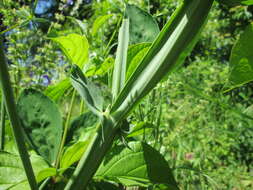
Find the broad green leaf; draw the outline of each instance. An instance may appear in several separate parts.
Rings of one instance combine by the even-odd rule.
[[[89,135],[95,130],[96,126],[98,123],[98,117],[91,112],[87,112],[83,114],[74,119],[71,123],[69,128],[66,140],[66,144],[80,141],[84,141],[88,139]]]
[[[79,93],[86,103],[86,104],[93,113],[99,116],[101,116],[101,112],[103,112],[103,98],[101,93],[98,87],[96,86],[90,81],[86,78],[82,72],[82,71],[77,65],[73,65],[72,67],[71,74],[71,82],[74,87]]]
[[[153,42],[156,37],[159,33],[160,32],[159,27],[155,19],[150,14],[134,5],[131,5],[127,4],[126,9],[126,13],[129,18],[130,22],[130,29],[129,27],[130,35],[130,43],[133,44],[145,42]]]
[[[6,152],[0,152],[0,189],[3,190],[30,190],[30,187],[28,183],[26,175],[24,171],[22,163],[19,156]],[[43,158],[37,155],[33,154],[30,156],[32,165],[37,181],[37,182],[41,182],[43,180],[47,177],[51,176],[53,175],[44,175],[44,177],[40,175],[41,172],[47,170],[49,166]]]
[[[229,78],[230,85],[233,87],[239,86],[253,80],[253,52],[252,54],[253,46],[253,23],[246,28],[246,30],[241,35],[240,37],[234,46],[232,50],[231,56],[230,59],[230,66],[231,70]]]
[[[46,95],[51,99],[54,101],[57,101],[64,97],[64,95],[65,95],[67,91],[72,89],[71,83],[69,78],[62,80],[56,84],[48,87],[45,91],[45,95]]]
[[[92,36],[95,36],[96,35],[98,31],[101,27],[107,20],[113,16],[113,14],[108,14],[110,15],[106,15],[100,16],[98,17],[93,24],[92,30],[91,34],[92,32]]]
[[[121,90],[124,86],[125,82],[126,70],[127,58],[127,54],[129,39],[129,20],[127,19],[123,19],[121,27],[119,31],[118,44],[116,55],[116,58],[114,66],[112,82],[112,90],[113,100],[115,100],[115,99]]]
[[[88,53],[89,45],[88,41],[84,35],[75,34],[73,33],[74,34],[69,34],[65,36],[60,36],[52,38],[49,38],[52,40],[57,43],[63,52],[67,57],[72,64],[76,64],[77,65],[81,68],[88,62],[89,57]]]
[[[51,163],[55,160],[57,154],[61,139],[62,133],[62,120],[61,115],[55,103],[50,100],[47,96],[36,90],[32,89],[25,89],[21,94],[18,100],[17,106],[19,115],[22,125],[30,143],[35,149],[38,153]]]
[[[156,184],[165,184],[172,189],[178,189],[174,178],[170,168],[169,168],[168,164],[161,154],[149,145],[144,143],[138,142],[132,142],[128,144],[131,149],[122,146],[118,146],[112,149],[112,151],[108,154],[106,156],[103,162],[96,173],[95,178],[105,179],[123,183],[123,185],[131,186],[136,185],[146,186],[151,183]]]
[[[88,144],[88,141],[80,141],[76,143],[67,148],[63,155],[62,160],[61,158],[60,166],[62,169],[66,169],[70,167],[73,164],[78,161],[79,161],[86,149]]]
[[[46,168],[38,172],[37,177],[36,175],[36,180],[39,182],[47,178],[52,176],[56,176],[57,175],[57,171],[56,168]]]
[[[150,92],[156,85],[159,82],[166,76],[182,64],[184,60],[193,48],[197,41],[200,33],[205,25],[208,14],[213,4],[213,0],[196,0],[192,1],[184,1],[182,5],[175,11],[171,18],[165,26],[141,61],[121,91],[113,105],[110,112],[116,121],[126,117],[136,105],[140,102],[142,98]]]
[[[216,0],[219,2],[230,6],[243,5],[253,5],[253,0]]]
[[[139,123],[138,123],[132,127],[128,135],[127,134],[128,139],[130,137],[134,137],[139,135],[143,135],[145,133],[150,133],[154,128],[153,124],[145,122],[141,122]]]
[[[127,73],[126,80],[130,78],[131,75],[137,67],[141,60],[147,52],[151,45],[151,43],[141,43],[137,44],[130,46],[128,50],[127,63]]]
[[[105,75],[113,66],[114,59],[111,57],[107,57],[109,58],[106,58],[104,62],[100,65],[99,66],[93,65],[90,66],[85,73],[85,76],[89,77],[92,76],[96,75],[101,76]]]

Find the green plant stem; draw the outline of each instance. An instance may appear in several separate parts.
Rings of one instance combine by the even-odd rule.
[[[87,148],[87,149],[79,162],[77,167],[69,181],[66,186],[64,190],[72,190],[85,189],[88,183],[96,171],[103,159],[106,153],[111,147],[113,143],[113,140],[116,134],[117,130],[117,129],[111,120],[105,117],[101,124],[98,127],[95,135],[93,136],[91,141]]]
[[[81,100],[80,110],[80,114],[82,114],[84,109],[84,102],[85,101]]]
[[[64,128],[64,131],[60,146],[57,157],[55,165],[55,168],[58,168],[59,166],[60,161],[63,151],[63,150],[65,143],[67,135],[69,125],[73,109],[74,105],[74,101],[76,96],[76,92],[75,89],[72,95],[70,107],[68,111],[68,113]]]
[[[4,95],[2,94],[1,110],[1,118],[0,133],[0,150],[4,150],[4,146],[5,132],[5,119],[6,113],[4,99]]]
[[[36,190],[38,189],[36,181],[29,156],[25,145],[21,123],[18,116],[16,106],[14,99],[13,88],[12,90],[6,59],[5,61],[4,50],[2,40],[0,35],[0,77],[2,92],[4,96],[4,100],[6,108],[12,127],[13,132],[17,146],[26,175],[30,186],[32,190]]]

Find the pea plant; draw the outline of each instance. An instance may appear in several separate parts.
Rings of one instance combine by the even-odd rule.
[[[145,96],[161,81],[169,74],[181,65],[196,43],[201,32],[206,22],[214,0],[185,0],[176,10],[160,32],[152,16],[135,6],[126,4],[125,10],[120,19],[121,25],[119,31],[117,48],[113,71],[110,73],[112,58],[108,59],[99,67],[95,67],[89,64],[88,53],[89,42],[84,35],[72,34],[61,36],[48,36],[51,40],[58,44],[70,62],[71,66],[69,77],[61,81],[47,92],[48,97],[35,89],[25,89],[20,95],[16,103],[11,84],[2,40],[0,51],[0,75],[2,94],[1,122],[0,183],[0,189],[30,189],[34,190],[41,189],[62,189],[67,190],[90,189],[123,189],[130,186],[137,186],[141,188],[160,189],[179,189],[178,185],[173,176],[172,170],[163,156],[149,144],[141,141],[134,141],[131,137],[143,131],[143,127],[128,131],[128,136],[122,134],[124,130],[128,130],[130,125],[128,117]],[[234,47],[231,57],[231,63],[232,67],[230,79],[233,88],[252,80],[252,67],[250,61],[253,55],[248,51],[244,51],[241,45],[249,49],[253,46],[246,41],[252,37],[253,26],[251,24],[242,35]],[[5,112],[7,113],[20,157],[15,154],[4,151],[4,140]],[[70,109],[63,128],[63,120],[57,106],[49,97],[61,97],[68,91],[72,94]],[[111,97],[109,101],[104,97],[101,88],[91,79],[93,75],[101,75],[108,72],[109,88],[111,92]],[[80,107],[84,103],[89,111],[83,114],[74,121],[70,122],[71,112],[77,96],[76,91],[81,96]],[[84,33],[94,38],[100,24],[111,17],[107,15],[98,18],[91,34]],[[252,5],[252,0],[220,0],[220,3]],[[153,29],[149,38],[139,21],[135,23],[140,13],[142,24],[152,25]],[[144,35],[136,35],[137,31],[132,28],[136,24]],[[85,31],[81,21],[75,20],[81,27]],[[152,36],[157,34],[153,40]],[[118,143],[121,138],[122,143]]]

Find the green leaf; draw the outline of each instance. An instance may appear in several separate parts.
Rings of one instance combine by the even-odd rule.
[[[62,120],[61,115],[55,103],[54,103],[46,96],[40,92],[36,90],[32,89],[25,89],[21,94],[19,98],[17,103],[18,113],[26,134],[30,143],[35,149],[38,153],[51,163],[55,160],[57,154],[61,139],[62,133]]]
[[[250,24],[246,29],[241,35],[240,37],[233,47],[230,59],[230,70],[231,70],[229,78],[230,86],[235,87],[249,82],[253,80],[253,55],[252,51],[253,47],[253,24]]]
[[[72,67],[71,74],[71,82],[74,87],[79,93],[86,103],[89,108],[92,112],[100,117],[101,116],[101,112],[103,112],[103,98],[101,93],[98,87],[96,86],[90,81],[85,77],[81,70],[77,65],[73,65]]]
[[[37,176],[36,177],[36,178],[38,182],[42,181],[47,178],[52,176],[56,176],[57,175],[57,171],[56,168],[46,168],[38,172]]]
[[[150,133],[154,128],[153,124],[145,122],[142,122],[138,123],[132,127],[130,132],[127,136],[128,138],[133,137],[140,135],[143,135],[145,133]]]
[[[147,52],[149,49],[151,45],[151,43],[138,43],[140,44],[131,45],[128,50],[127,63],[127,73],[126,80],[130,78],[131,74],[134,72],[141,60]]]
[[[142,98],[150,92],[162,79],[181,65],[186,57],[193,48],[197,41],[200,33],[205,25],[208,14],[213,4],[213,0],[196,0],[192,1],[184,1],[182,5],[177,9],[154,42],[137,67],[130,77],[118,96],[111,109],[111,114],[116,121],[126,117],[136,105],[140,102]]]
[[[67,57],[72,64],[76,64],[77,65],[81,68],[88,62],[89,57],[88,53],[89,45],[88,41],[84,35],[74,34],[67,34],[69,35],[50,38],[52,40],[58,44],[63,52]]]
[[[85,71],[85,76],[89,77],[92,76],[96,75],[98,76],[102,76],[106,74],[113,66],[114,59],[111,57],[107,57],[109,58],[106,58],[104,62],[100,65],[99,66],[93,65],[92,64],[86,72]]]
[[[87,112],[83,114],[74,119],[71,123],[69,128],[66,140],[66,144],[75,142],[79,141],[83,141],[87,140],[92,131],[94,131],[99,120],[98,117],[91,112]]]
[[[67,92],[69,90],[73,89],[71,85],[70,79],[68,78],[63,80],[62,80],[59,82],[57,84],[48,86],[48,87],[45,91],[44,93],[51,99],[54,101],[57,101],[64,97],[64,96]]]
[[[129,18],[130,22],[130,43],[133,44],[145,42],[153,42],[156,37],[159,33],[160,32],[159,27],[155,19],[150,14],[136,6],[127,4],[126,9],[126,13]]]
[[[3,190],[30,190],[30,186],[29,185],[19,156],[5,152],[0,152],[0,189]],[[47,177],[48,177],[53,175],[47,175],[41,176],[40,173],[47,170],[49,166],[48,165],[43,158],[37,155],[33,154],[32,153],[31,157],[31,161],[34,172],[38,183],[45,179]]]
[[[112,91],[113,99],[115,99],[123,87],[125,83],[126,70],[127,54],[129,39],[129,20],[127,19],[123,19],[123,21],[121,27],[119,31],[118,44],[116,55],[116,59],[115,61],[113,74],[112,83]]]
[[[66,149],[60,163],[60,168],[65,169],[69,168],[71,165],[78,161],[79,161],[86,149],[88,144],[88,141],[81,141],[72,145]]]
[[[95,36],[96,35],[98,31],[101,27],[109,18],[113,16],[113,14],[108,14],[110,15],[106,15],[100,16],[98,17],[93,24],[92,31],[92,36]]]
[[[229,5],[230,6],[245,5],[253,5],[253,0],[216,0],[219,2],[223,4]]]
[[[146,186],[151,183],[156,184],[166,184],[172,189],[178,189],[170,168],[169,168],[168,164],[161,154],[149,145],[145,143],[137,142],[132,142],[128,144],[131,149],[121,146],[114,147],[110,153],[106,155],[103,162],[96,173],[95,178],[105,179],[123,183],[123,185],[130,186],[137,185]]]

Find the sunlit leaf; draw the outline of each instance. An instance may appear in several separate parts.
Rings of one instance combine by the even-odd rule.
[[[73,33],[74,34],[69,34],[65,36],[60,36],[52,38],[50,39],[57,43],[63,52],[67,57],[72,64],[76,64],[77,65],[81,68],[88,62],[89,57],[88,53],[89,45],[88,41],[84,35],[75,34]]]

